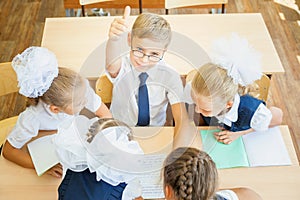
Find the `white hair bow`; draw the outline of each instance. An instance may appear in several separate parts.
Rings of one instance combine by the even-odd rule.
[[[248,42],[245,38],[242,38],[234,32],[229,40],[225,38],[221,38],[213,42],[213,63],[220,65],[223,68],[227,70],[228,76],[232,77],[235,84],[239,84],[245,86],[251,84],[256,80],[260,79],[262,75],[261,64],[260,59],[261,61],[261,56]]]
[[[15,56],[12,61],[12,66],[17,74],[18,80],[18,85],[20,88],[19,93],[27,97],[35,98],[44,94],[48,90],[51,85],[54,78],[58,76],[58,65],[57,60],[55,55],[47,49],[42,47],[29,47],[22,53]]]

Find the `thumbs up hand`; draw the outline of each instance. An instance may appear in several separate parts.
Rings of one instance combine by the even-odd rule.
[[[109,38],[114,40],[118,40],[122,34],[129,31],[129,26],[128,17],[129,19],[131,9],[130,6],[126,6],[124,10],[124,13],[122,18],[115,18],[110,27],[109,34]]]
[[[130,15],[131,10],[130,6],[126,6],[124,10],[123,19],[127,20]]]

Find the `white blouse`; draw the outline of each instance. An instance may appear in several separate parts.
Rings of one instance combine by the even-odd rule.
[[[257,131],[264,131],[268,129],[270,123],[272,118],[272,114],[270,110],[262,103],[258,106],[258,107],[253,116],[250,123],[250,127]],[[238,118],[238,109],[240,102],[240,97],[237,93],[234,98],[234,100],[233,104],[231,108],[225,115],[221,117],[217,117],[220,122],[222,122],[228,126],[231,127],[232,122],[236,122]],[[192,90],[191,86],[191,82],[187,82],[186,87],[184,89],[184,99],[186,103],[190,104],[194,104],[194,103],[191,97],[191,90]]]
[[[35,106],[30,106],[24,111],[19,115],[18,120],[15,126],[9,135],[7,139],[11,145],[16,148],[20,148],[24,146],[29,140],[38,135],[39,130],[57,130],[59,124],[63,121],[72,118],[72,116],[64,113],[60,113],[56,114],[50,111],[49,105],[45,104],[43,101],[39,101],[39,103]],[[88,81],[86,79],[87,91],[86,95],[87,103],[85,107],[93,112],[96,112],[102,104],[101,99],[94,91],[89,85]]]
[[[237,197],[236,193],[231,190],[221,190],[215,193],[217,194],[228,200],[239,200],[238,195]]]
[[[97,133],[89,144],[87,140],[89,135],[87,135],[89,128],[99,118],[94,118],[90,120],[84,116],[80,115],[66,121],[59,126],[57,135],[54,140],[58,157],[63,167],[63,177],[68,169],[77,172],[85,171],[88,168],[91,173],[95,172],[97,181],[102,180],[114,186],[118,185],[119,183],[124,182],[128,184],[123,193],[123,197],[131,197],[129,199],[133,199],[141,195],[141,186],[134,171],[130,170],[132,168],[126,168],[137,155],[142,155],[144,154],[138,142],[129,140],[128,135],[130,131],[127,127],[121,126],[107,128]]]
[[[272,117],[271,111],[262,103],[260,103],[252,118],[250,123],[250,127],[257,131],[263,131],[267,130],[271,121]],[[231,127],[232,122],[236,122],[238,118],[238,109],[240,102],[240,97],[237,93],[234,98],[234,101],[232,106],[230,110],[225,114],[224,118],[220,119],[217,117],[220,121]]]

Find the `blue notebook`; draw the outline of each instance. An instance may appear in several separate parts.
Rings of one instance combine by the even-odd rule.
[[[200,132],[201,134],[204,151],[206,151],[212,158],[216,164],[217,168],[220,169],[226,168],[243,167],[249,167],[249,164],[242,137],[240,137],[234,141],[229,145],[224,144],[217,141],[214,136],[213,132],[218,132],[221,130],[216,129],[214,130],[201,130]]]

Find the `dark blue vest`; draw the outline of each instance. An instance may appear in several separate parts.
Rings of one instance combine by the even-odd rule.
[[[255,98],[249,95],[245,95],[240,97],[240,103],[238,109],[238,118],[236,122],[232,122],[232,123],[231,127],[228,126],[224,124],[219,123],[217,118],[215,117],[206,117],[202,116],[206,124],[212,126],[219,126],[223,127],[228,130],[235,132],[250,129],[250,123],[253,116],[258,107],[261,103],[265,104],[265,102]]]
[[[214,198],[214,200],[227,200],[227,199],[217,194],[216,194]]]
[[[121,183],[117,186],[113,186],[101,180],[99,181],[96,180],[96,173],[90,173],[89,168],[84,171],[80,172],[74,172],[70,170],[67,170],[66,174],[63,180],[58,189],[59,196],[59,200],[121,200],[123,191],[127,185],[125,183]]]

